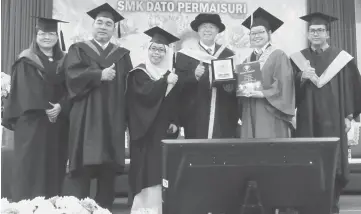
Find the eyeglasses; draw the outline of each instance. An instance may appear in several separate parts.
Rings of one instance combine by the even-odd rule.
[[[157,52],[161,53],[165,53],[166,51],[166,49],[164,48],[159,48],[151,47],[149,50],[154,53]]]
[[[253,37],[258,36],[256,35],[261,35],[267,32],[265,31],[261,31],[257,32],[250,32],[249,35]]]
[[[321,34],[327,31],[325,30],[327,29],[318,28],[320,29],[311,29],[310,28],[309,33],[315,35],[317,32],[317,34]]]
[[[37,35],[41,37],[46,37],[46,36],[50,37],[54,37],[58,35],[57,34],[56,32],[39,32]]]

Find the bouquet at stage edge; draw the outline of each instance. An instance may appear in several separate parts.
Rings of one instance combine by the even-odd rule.
[[[10,92],[11,80],[11,76],[3,72],[1,72],[1,111],[3,111],[3,107],[4,101],[8,96]]]
[[[10,203],[7,199],[3,198],[1,200],[1,214],[112,214],[109,210],[99,207],[93,199],[87,198],[80,200],[75,197],[70,196],[66,197],[57,197],[59,196],[48,199],[43,198],[45,197],[38,197],[31,200],[23,200],[17,203]]]

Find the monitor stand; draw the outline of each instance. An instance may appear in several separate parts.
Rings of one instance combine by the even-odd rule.
[[[263,207],[259,191],[258,190],[258,186],[256,181],[255,181],[252,180],[247,182],[247,187],[246,192],[240,214],[266,214]]]

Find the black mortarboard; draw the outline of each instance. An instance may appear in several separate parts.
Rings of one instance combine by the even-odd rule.
[[[311,25],[312,24],[318,25],[319,24],[323,24],[327,26],[332,22],[338,20],[336,17],[333,17],[320,12],[314,12],[316,13],[311,13],[307,15],[301,17],[299,18],[307,22]]]
[[[98,16],[103,16],[111,19],[116,23],[124,19],[124,17],[119,14],[116,10],[107,3],[105,3],[87,12],[87,14],[95,20]]]
[[[153,42],[159,44],[163,44],[169,46],[169,44],[170,44],[179,40],[181,40],[177,37],[176,37],[168,32],[157,26],[156,26],[144,32],[146,34],[151,37],[152,37],[151,42]]]
[[[55,19],[42,17],[36,16],[32,16],[33,18],[37,18],[37,21],[36,25],[37,29],[38,29],[44,32],[58,32],[58,23],[70,23],[65,21]],[[63,34],[63,33],[60,29],[60,37],[61,47],[64,52],[65,50],[65,44]]]
[[[260,26],[264,26],[267,30],[271,30],[273,34],[279,27],[283,25],[284,22],[282,21],[265,10],[262,8],[260,7],[252,13],[252,14],[241,24],[249,29],[250,29],[253,27]]]
[[[116,24],[118,21],[118,29],[117,31],[119,39],[121,36],[120,28],[120,24],[119,21],[123,20],[125,18],[119,14],[116,10],[107,3],[105,3],[87,12],[87,14],[95,20],[98,16],[106,17],[112,19]]]
[[[45,32],[58,32],[58,23],[68,23],[68,22],[60,20],[49,18],[34,16],[32,17],[37,19],[36,27],[41,30]]]

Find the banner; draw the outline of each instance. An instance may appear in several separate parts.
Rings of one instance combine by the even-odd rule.
[[[244,19],[248,17],[251,13],[259,7],[262,7],[279,18],[284,21],[284,25],[272,35],[272,43],[274,44],[289,54],[304,48],[307,44],[306,23],[298,18],[306,13],[306,0],[299,0],[295,1],[285,0],[227,0],[223,1],[187,0],[183,1],[171,0],[110,0],[106,1],[102,0],[91,0],[87,1],[75,0],[54,0],[53,13],[53,18],[69,21],[70,23],[61,25],[64,35],[66,46],[69,47],[72,43],[92,38],[91,36],[93,19],[88,16],[86,12],[106,2],[118,11],[125,18],[121,23],[121,39],[117,38],[115,33],[111,41],[130,50],[132,61],[134,66],[144,61],[146,54],[146,44],[151,39],[142,32],[154,26],[159,26],[180,38],[182,40],[177,42],[175,48],[179,50],[190,42],[194,42],[198,40],[198,35],[190,27],[190,23],[198,13],[216,13],[220,15],[223,23],[226,25],[226,30],[218,35],[216,41],[220,44],[225,44],[237,54],[237,65],[250,54],[248,29],[241,25]]]

